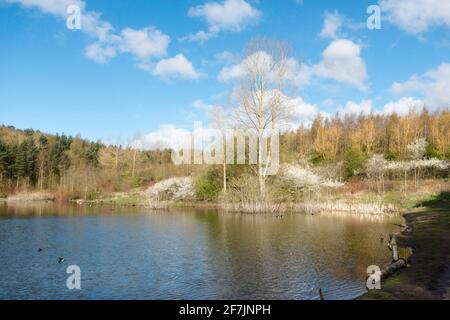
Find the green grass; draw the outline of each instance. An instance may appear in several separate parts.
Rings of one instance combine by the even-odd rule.
[[[107,204],[119,205],[128,206],[133,206],[144,205],[146,200],[144,195],[142,193],[138,192],[124,192],[122,193],[114,193],[112,196],[99,199],[95,200],[96,203]]]
[[[357,203],[376,204],[391,205],[400,210],[407,211],[411,210],[416,207],[422,203],[433,199],[436,195],[432,193],[424,192],[412,192],[404,193],[400,191],[389,191],[381,194],[371,193],[364,193],[360,194],[350,199]],[[336,199],[348,200],[345,195],[341,195]]]
[[[372,290],[360,299],[441,299],[448,298],[447,294],[450,275],[448,271],[448,258],[450,255],[450,192],[445,192],[438,195],[429,196],[427,200],[419,201],[411,212],[404,216],[408,224],[413,226],[413,232],[399,236],[399,245],[406,247],[411,247],[413,250],[410,265],[407,269],[400,271],[395,275],[382,283],[382,290]]]

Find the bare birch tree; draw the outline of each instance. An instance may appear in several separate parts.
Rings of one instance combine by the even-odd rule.
[[[240,65],[242,76],[238,85],[235,91],[235,97],[238,106],[234,108],[233,113],[238,127],[253,131],[257,136],[258,145],[257,150],[257,172],[259,183],[261,196],[265,195],[265,184],[267,177],[267,172],[272,156],[270,147],[266,159],[263,158],[267,150],[262,149],[267,147],[264,143],[264,137],[270,136],[272,131],[279,128],[283,121],[287,120],[289,113],[289,105],[288,100],[284,93],[287,77],[288,68],[290,60],[289,56],[290,50],[287,43],[280,41],[264,39],[256,39],[251,41],[248,45],[245,56]]]

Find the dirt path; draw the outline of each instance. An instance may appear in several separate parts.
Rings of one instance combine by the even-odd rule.
[[[392,277],[382,282],[382,290],[374,290],[361,297],[360,299],[450,299],[450,193],[442,193],[433,199],[422,204],[423,207],[419,208],[404,216],[407,224],[412,227],[412,231],[399,236],[399,244],[405,247],[409,247],[413,249],[413,254],[411,258],[409,267],[399,272]]]

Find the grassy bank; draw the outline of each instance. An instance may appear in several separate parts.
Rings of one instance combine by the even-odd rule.
[[[31,192],[29,193],[20,193],[13,195],[9,196],[3,200],[13,202],[31,202],[50,201],[54,201],[56,197],[52,194],[48,192]]]
[[[74,202],[83,203],[98,204],[102,205],[104,204],[120,206],[146,206],[146,199],[144,195],[141,191],[131,191],[129,192],[120,192],[114,193],[108,196],[102,197],[101,198],[89,201],[77,200]]]
[[[443,192],[421,203],[410,212],[404,215],[407,224],[412,227],[412,231],[399,236],[399,244],[404,247],[410,247],[413,251],[408,268],[404,269],[382,283],[382,289],[370,291],[359,299],[450,299],[450,192]]]
[[[342,194],[338,196],[330,198],[317,196],[310,199],[299,200],[298,202],[270,202],[254,199],[245,203],[232,203],[222,199],[218,201],[184,200],[176,201],[167,200],[165,201],[159,201],[147,198],[144,199],[143,205],[150,209],[214,208],[223,212],[227,212],[251,214],[264,214],[271,213],[275,214],[294,213],[340,213],[378,215],[395,215],[407,212],[413,208],[418,203],[422,203],[431,199],[438,193],[435,192],[413,192],[405,194],[401,192],[389,192],[384,194],[362,193],[357,195],[353,194]]]

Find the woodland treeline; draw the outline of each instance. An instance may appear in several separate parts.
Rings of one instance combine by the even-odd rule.
[[[106,145],[100,142],[90,142],[78,136],[74,137],[65,135],[52,135],[32,130],[20,130],[13,127],[0,126],[0,196],[20,192],[49,190],[60,199],[79,198],[92,199],[104,194],[119,191],[126,191],[149,184],[153,181],[160,180],[171,174],[176,174],[179,169],[171,164],[171,150],[141,151],[119,146]]]
[[[80,136],[52,135],[33,130],[20,130],[13,127],[0,126],[0,196],[26,191],[49,190],[61,199],[81,198],[90,199],[117,191],[128,191],[134,188],[147,186],[166,178],[188,174],[201,176],[210,180],[216,180],[220,187],[220,167],[206,172],[204,168],[176,166],[171,162],[171,150],[155,150],[145,151],[83,140]],[[322,166],[340,163],[343,168],[339,178],[346,179],[363,174],[368,160],[375,154],[382,154],[387,161],[409,160],[411,154],[408,147],[417,140],[426,141],[423,159],[450,159],[450,111],[445,110],[430,112],[425,109],[420,113],[382,115],[378,114],[342,117],[338,115],[332,118],[317,117],[310,126],[300,126],[297,130],[281,134],[281,161],[285,163],[293,163],[304,160],[313,165]],[[229,171],[231,179],[241,171],[230,166]]]
[[[386,115],[373,114],[366,116],[350,116],[344,117],[336,116],[330,119],[320,117],[316,118],[311,127],[301,127],[295,132],[289,133],[283,137],[283,155],[286,156],[285,161],[295,160],[290,156],[308,158],[314,163],[331,162],[348,158],[366,158],[373,154],[384,154],[386,160],[405,160],[409,158],[408,145],[420,139],[425,139],[427,143],[425,154],[426,158],[450,159],[450,110],[430,112],[425,108],[421,113],[412,112],[407,115],[401,116],[396,114]]]

